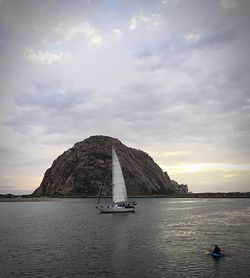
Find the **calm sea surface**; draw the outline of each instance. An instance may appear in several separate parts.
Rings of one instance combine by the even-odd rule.
[[[250,199],[137,199],[138,203],[136,213],[132,214],[98,214],[95,209],[96,199],[65,199],[45,202],[0,202],[0,277],[113,277],[133,277],[137,278],[144,277],[250,277]],[[226,254],[224,258],[214,259],[205,252],[218,243]]]

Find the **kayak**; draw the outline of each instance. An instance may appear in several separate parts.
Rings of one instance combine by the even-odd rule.
[[[210,252],[210,255],[215,258],[224,257],[224,254],[222,253],[218,253]]]

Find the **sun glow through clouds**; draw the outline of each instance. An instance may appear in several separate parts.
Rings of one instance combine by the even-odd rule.
[[[227,164],[209,163],[191,163],[187,164],[183,164],[171,166],[172,165],[164,166],[169,170],[167,171],[178,173],[191,173],[202,172],[219,171],[232,172],[230,171],[246,172],[250,172],[250,164]]]

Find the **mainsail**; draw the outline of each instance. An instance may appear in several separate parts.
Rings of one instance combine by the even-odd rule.
[[[124,178],[120,163],[117,155],[115,151],[114,147],[112,147],[112,198],[114,203],[127,201],[127,192]]]

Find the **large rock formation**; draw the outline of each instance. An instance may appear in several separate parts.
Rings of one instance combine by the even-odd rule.
[[[179,194],[187,194],[188,192],[188,185],[186,184],[180,184],[178,183],[174,180],[170,180],[170,178],[167,172],[164,172],[165,176],[166,174],[167,179],[171,181],[172,184],[175,188],[176,193]]]
[[[142,151],[127,147],[117,139],[106,136],[92,136],[76,144],[57,158],[46,172],[40,186],[34,191],[33,196],[96,196],[101,186],[106,168],[107,173],[106,178],[106,185],[103,192],[107,195],[111,195],[111,148],[114,146],[120,161],[123,171],[128,193],[128,195],[158,195],[176,193],[177,189],[170,179],[153,160],[148,154]]]

